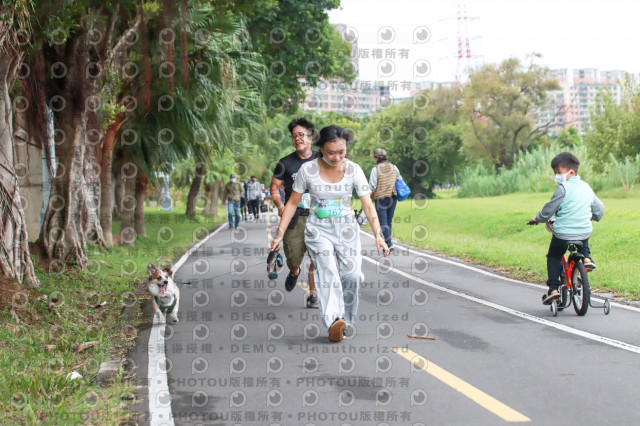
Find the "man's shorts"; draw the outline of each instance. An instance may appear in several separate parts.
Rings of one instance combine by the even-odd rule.
[[[289,265],[295,267],[300,266],[307,249],[305,244],[304,235],[308,216],[300,216],[294,229],[286,229],[283,239],[284,252]]]

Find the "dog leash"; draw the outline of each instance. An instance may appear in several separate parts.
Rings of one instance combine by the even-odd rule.
[[[209,278],[213,279],[223,277],[232,273],[230,272],[229,272],[211,277],[207,277],[207,279]],[[260,263],[259,263],[247,266],[246,270],[247,269],[257,266],[263,265],[266,263],[262,262]],[[189,281],[185,281],[187,282],[180,282],[180,284],[193,284],[193,282]]]

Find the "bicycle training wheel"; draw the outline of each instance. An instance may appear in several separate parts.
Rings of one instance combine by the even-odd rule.
[[[571,300],[569,296],[569,292],[567,286],[565,285],[564,272],[562,276],[563,282],[562,280],[563,283],[560,288],[561,296],[561,304],[559,301],[558,306],[558,311],[561,311],[566,308],[571,304]]]
[[[575,311],[580,316],[584,316],[587,312],[590,302],[590,290],[587,273],[584,265],[580,262],[576,262],[573,270],[572,279],[572,283],[573,287],[572,296]]]

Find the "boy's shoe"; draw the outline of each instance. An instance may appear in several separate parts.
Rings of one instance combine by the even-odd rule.
[[[309,295],[306,302],[306,307],[308,308],[312,308],[316,309],[319,308],[319,303],[317,294],[312,293],[312,294]]]
[[[560,294],[558,290],[554,290],[549,293],[545,295],[542,296],[542,303],[545,305],[549,305],[555,298],[555,300],[559,299],[560,295]]]
[[[590,259],[587,258],[583,260],[583,265],[584,265],[588,272],[596,269],[596,266],[594,262]]]
[[[334,342],[338,342],[342,341],[344,337],[344,333],[346,329],[346,323],[342,318],[337,318],[333,323],[329,329],[329,341]]]
[[[290,292],[291,291],[295,288],[297,281],[299,275],[295,275],[291,272],[290,271],[288,275],[286,278],[285,283],[285,287],[286,291]]]

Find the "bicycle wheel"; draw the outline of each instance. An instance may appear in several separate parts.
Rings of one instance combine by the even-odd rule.
[[[580,262],[576,262],[573,269],[572,278],[573,291],[572,292],[572,299],[576,313],[580,316],[584,316],[587,312],[590,302],[590,290],[587,273],[584,265]]]

